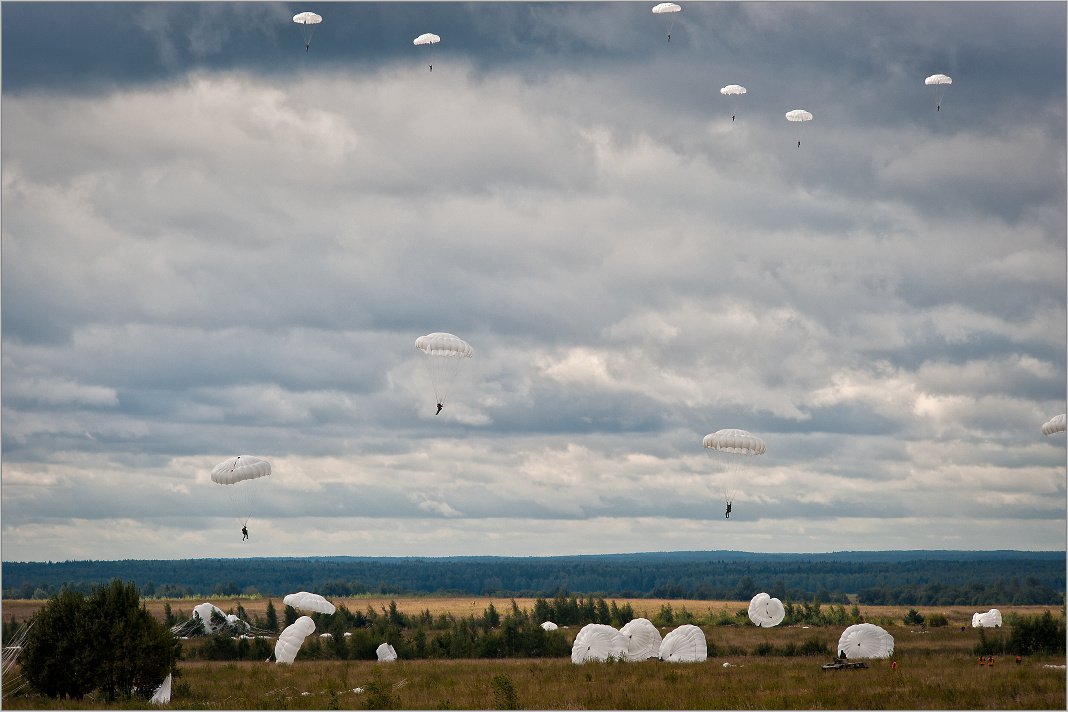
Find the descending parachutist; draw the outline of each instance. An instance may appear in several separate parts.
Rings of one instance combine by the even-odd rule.
[[[437,411],[434,415],[440,414],[440,413],[443,408],[443,404],[441,402],[437,402]]]
[[[732,503],[728,502],[726,506],[726,510],[725,517],[729,519],[730,514],[732,510]]]
[[[243,540],[247,540],[249,537],[248,538],[248,533],[247,526],[243,526],[242,528]]]

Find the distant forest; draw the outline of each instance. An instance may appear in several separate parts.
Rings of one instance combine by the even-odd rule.
[[[935,552],[844,552],[823,555],[749,554],[742,552],[701,552],[538,558],[474,557],[416,559],[339,557],[37,562],[6,562],[2,563],[3,598],[46,598],[65,587],[85,590],[114,578],[137,583],[144,597],[194,597],[236,595],[281,596],[301,589],[339,598],[367,594],[396,595],[475,595],[505,597],[553,598],[562,593],[611,597],[716,600],[747,600],[761,590],[783,600],[846,603],[846,594],[855,594],[858,603],[910,605],[1058,605],[1064,602],[1066,563],[1065,552]]]

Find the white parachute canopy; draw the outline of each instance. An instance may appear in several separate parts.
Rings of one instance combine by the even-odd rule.
[[[849,626],[841,635],[838,645],[838,651],[848,659],[869,658],[887,658],[891,656],[894,650],[894,639],[887,631],[880,627],[869,623],[862,623]]]
[[[306,45],[306,52],[309,48],[312,35],[316,25],[322,22],[322,17],[314,12],[301,12],[293,16],[293,22],[300,26],[302,35]]]
[[[707,645],[704,633],[699,627],[691,624],[685,624],[668,633],[664,638],[660,646],[659,657],[662,661],[673,662],[701,662],[707,660]]]
[[[275,658],[278,663],[292,664],[306,637],[315,631],[315,624],[309,616],[302,616],[282,631],[278,638],[275,648]]]
[[[627,652],[627,638],[618,630],[609,625],[601,624],[587,624],[579,632],[574,641],[571,658],[574,664],[583,664],[588,661],[595,661],[604,662],[611,658],[619,660],[625,659]]]
[[[270,462],[257,457],[238,456],[227,459],[215,466],[210,476],[214,483],[223,485],[235,514],[244,527],[250,518],[255,506],[260,488],[272,472]]]
[[[444,404],[458,372],[465,360],[473,357],[473,349],[469,344],[453,334],[436,332],[418,338],[415,342],[415,347],[427,354],[426,363],[434,391],[437,404]]]
[[[777,598],[773,598],[768,594],[763,592],[758,594],[751,600],[748,610],[748,615],[751,621],[759,627],[774,627],[783,621],[785,614],[782,602]]]
[[[755,456],[765,453],[766,449],[764,441],[744,430],[734,429],[723,429],[704,437],[702,443],[704,448],[712,450],[717,461],[723,470],[723,492],[726,502],[732,502],[738,490],[743,484],[742,480],[749,470]]]
[[[334,605],[322,596],[317,594],[303,591],[286,595],[283,600],[283,604],[304,611],[316,612],[327,614],[331,614],[335,613],[336,609]]]
[[[983,627],[1000,627],[1003,621],[1001,613],[998,609],[991,609],[985,613],[978,613],[973,614],[972,623],[972,628]]]
[[[940,111],[940,104],[944,96],[946,88],[952,84],[952,79],[948,76],[944,74],[935,74],[925,78],[925,86],[934,86],[938,93],[938,97],[936,107],[936,111]]]
[[[638,662],[658,657],[662,641],[661,635],[652,622],[645,618],[635,618],[624,625],[619,631],[628,639],[628,646],[626,656],[627,662]]]
[[[746,94],[746,88],[737,84],[731,84],[721,88],[720,93],[730,98],[732,109],[732,122],[737,114],[737,105],[738,97],[742,96]]]
[[[1042,431],[1044,435],[1049,435],[1066,432],[1066,420],[1068,420],[1068,416],[1065,414],[1061,414],[1054,417],[1042,426]]]
[[[224,618],[228,617],[222,610],[210,603],[206,602],[193,607],[193,616],[198,618],[203,622],[206,632],[210,634],[214,632],[212,620],[213,611],[217,613]]]
[[[550,621],[546,621],[541,624],[541,628],[547,631],[558,630],[558,625]]]
[[[166,704],[170,702],[172,689],[172,674],[169,673],[162,683],[158,686],[150,700],[151,704]]]
[[[667,33],[668,41],[670,42],[674,19],[681,9],[681,7],[674,3],[666,2],[658,4],[652,8],[652,12],[661,18],[662,23],[665,28]]]
[[[379,662],[393,662],[397,660],[397,653],[391,644],[386,643],[382,643],[376,650]]]
[[[427,47],[427,55],[430,71],[433,69],[433,45],[440,42],[440,38],[438,35],[431,33],[425,33],[414,39],[413,44],[417,46],[423,45]]]

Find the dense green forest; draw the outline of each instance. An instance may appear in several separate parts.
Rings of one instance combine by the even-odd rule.
[[[846,593],[858,594],[862,603],[892,603],[904,605],[959,603],[992,604],[1056,604],[1063,601],[1066,575],[1065,552],[912,552],[917,558],[903,559],[900,552],[887,552],[881,561],[876,552],[843,552],[835,555],[749,555],[739,552],[681,552],[662,554],[528,558],[479,557],[434,559],[360,558],[353,557],[32,562],[3,562],[3,598],[43,598],[64,587],[81,589],[116,578],[137,582],[144,596],[177,597],[238,594],[276,596],[303,589],[337,597],[372,593],[389,594],[481,595],[554,598],[561,590],[624,598],[746,600],[761,589],[784,600],[809,600],[815,595],[824,603],[844,602]]]

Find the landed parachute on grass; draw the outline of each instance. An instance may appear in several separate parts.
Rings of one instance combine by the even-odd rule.
[[[1066,421],[1068,421],[1068,416],[1065,414],[1061,414],[1054,417],[1042,426],[1042,431],[1044,435],[1049,435],[1066,432]]]
[[[863,623],[848,626],[842,634],[838,643],[838,653],[849,659],[868,658],[888,658],[893,654],[895,644],[893,637],[881,627],[868,623]]]
[[[748,615],[751,621],[759,627],[774,627],[783,621],[785,614],[782,602],[777,598],[773,598],[768,594],[763,592],[758,594],[751,600],[748,610]]]
[[[235,514],[243,527],[247,525],[255,506],[261,486],[272,473],[270,462],[257,457],[237,456],[228,459],[215,466],[211,474],[211,480],[217,484],[225,486],[225,490]]]
[[[628,639],[628,646],[626,656],[627,662],[638,662],[658,657],[662,641],[662,637],[652,622],[645,618],[635,618],[624,625],[619,631]]]
[[[293,16],[293,22],[299,25],[301,29],[302,36],[306,44],[306,52],[309,48],[312,35],[316,26],[322,22],[322,17],[314,12],[301,12]]]
[[[571,658],[574,664],[583,664],[589,661],[605,662],[610,658],[617,660],[625,659],[627,652],[627,638],[618,630],[606,624],[587,624],[579,632],[574,641]]]
[[[670,42],[673,25],[676,14],[680,12],[681,7],[675,3],[665,2],[656,5],[652,8],[652,12],[660,17],[663,25],[666,29],[668,41]]]
[[[327,614],[331,614],[335,613],[336,609],[334,605],[322,596],[317,594],[303,591],[286,595],[283,600],[284,605],[290,606],[296,609]]]
[[[160,685],[156,689],[150,700],[150,704],[167,704],[171,701],[172,685],[172,673],[169,673]]]
[[[997,609],[991,609],[985,613],[973,613],[972,628],[987,627],[1001,627],[1003,621],[1001,612]]]
[[[376,651],[379,662],[395,662],[398,658],[397,653],[392,645],[387,643],[383,643],[379,645]]]
[[[418,338],[415,342],[415,347],[427,354],[426,364],[432,384],[439,414],[456,377],[465,359],[473,358],[473,349],[469,344],[453,334],[436,332]]]
[[[659,652],[659,658],[664,661],[671,662],[700,662],[707,659],[707,643],[703,631],[697,626],[690,624],[685,624],[668,633],[663,639]]]
[[[302,616],[282,631],[278,638],[275,648],[275,658],[278,663],[292,664],[306,637],[315,631],[314,621],[309,616]]]
[[[936,111],[940,111],[940,104],[944,96],[947,87],[952,84],[952,79],[948,76],[944,74],[935,74],[925,78],[925,85],[934,87],[938,93],[937,96]]]
[[[723,492],[726,503],[731,503],[742,484],[743,478],[748,472],[755,456],[765,453],[766,449],[764,441],[744,430],[734,429],[723,429],[704,437],[702,443],[704,448],[712,450],[723,471]]]
[[[558,630],[558,625],[550,621],[546,621],[541,624],[541,628],[547,631]]]

